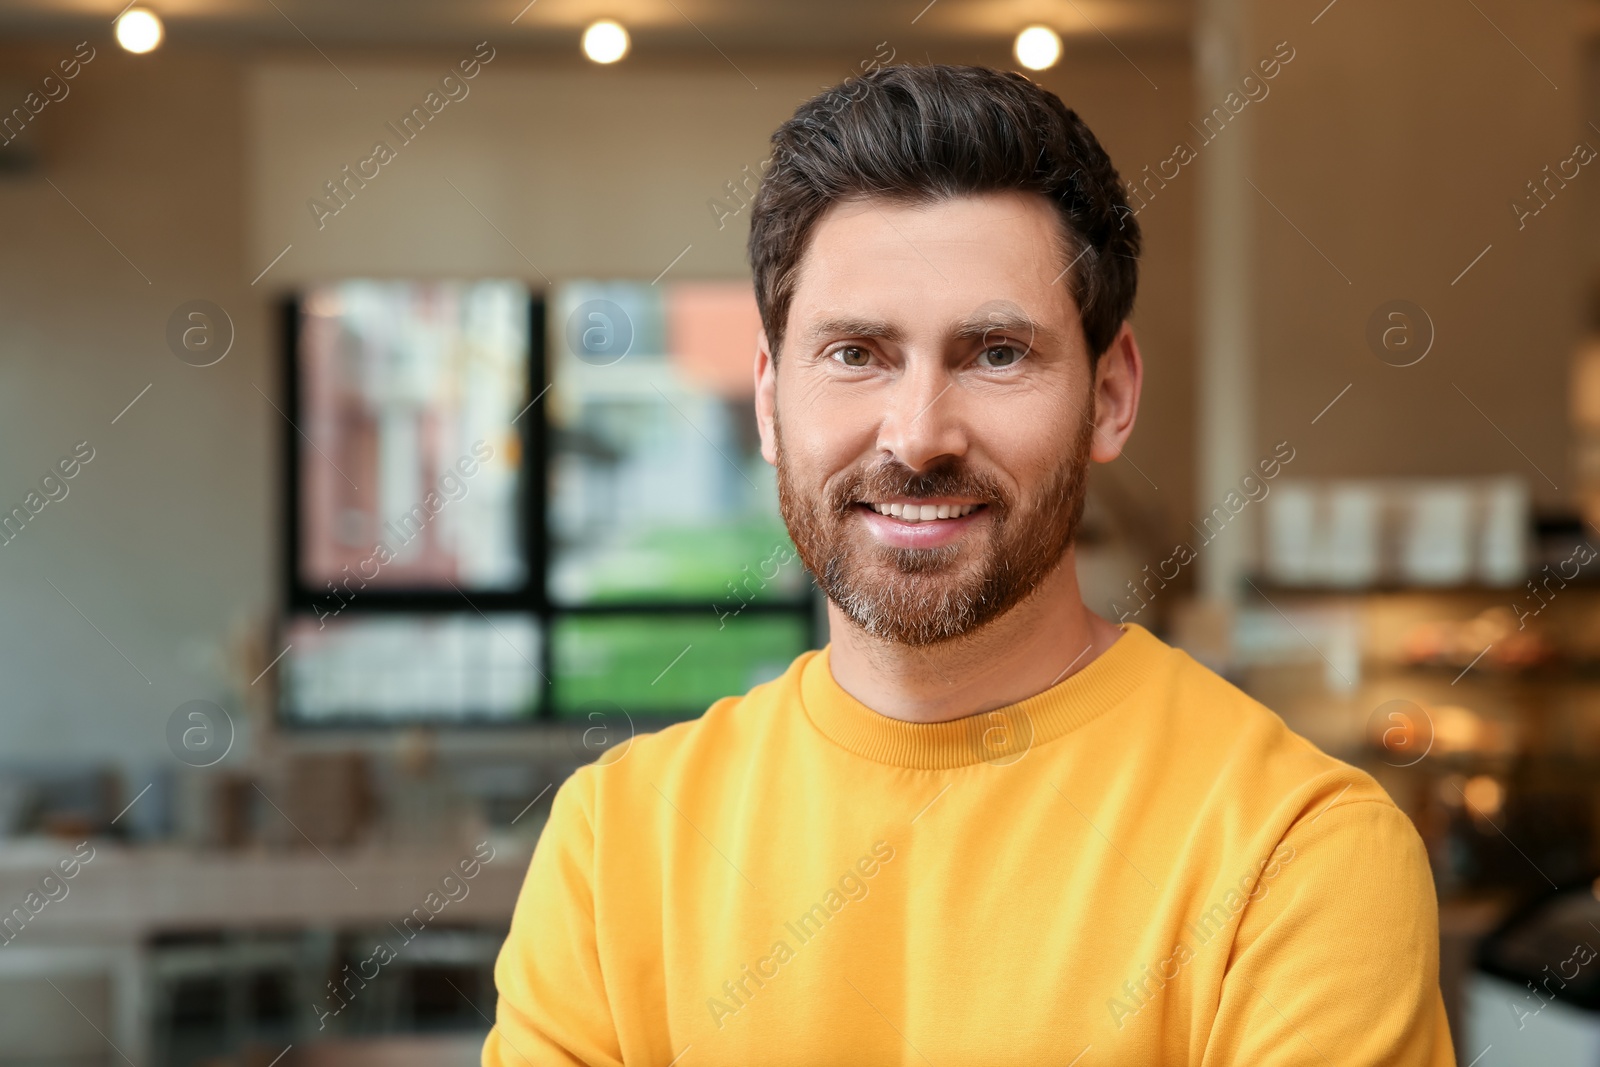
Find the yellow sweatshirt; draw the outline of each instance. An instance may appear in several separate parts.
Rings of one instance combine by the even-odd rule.
[[[713,705],[702,718],[648,735],[573,774],[557,792],[496,967],[498,1018],[483,1050],[483,1065],[992,1065],[1446,1065],[1455,1063],[1438,984],[1437,902],[1424,849],[1411,823],[1371,777],[1324,754],[1250,697],[1132,623],[1109,649],[1066,681],[1007,709],[940,724],[910,724],[877,714],[833,681],[827,649],[800,655],[781,678]]]

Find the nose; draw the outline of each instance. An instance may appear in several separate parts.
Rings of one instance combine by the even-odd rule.
[[[879,427],[877,446],[914,471],[925,470],[947,457],[965,455],[968,443],[962,412],[963,393],[954,374],[938,359],[917,360],[913,357],[893,385]]]

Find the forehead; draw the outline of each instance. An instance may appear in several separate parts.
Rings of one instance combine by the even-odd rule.
[[[922,321],[951,321],[997,301],[1017,305],[1037,320],[1061,323],[1078,315],[1063,269],[1068,261],[1059,213],[1041,193],[1009,191],[958,197],[932,203],[910,205],[877,198],[833,203],[814,226],[797,277],[790,313],[790,331],[803,331],[808,320],[845,311],[888,318],[912,316]]]

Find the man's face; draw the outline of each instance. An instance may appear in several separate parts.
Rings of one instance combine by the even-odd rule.
[[[780,509],[803,561],[844,614],[869,633],[907,645],[925,645],[967,634],[1016,606],[1063,561],[1081,514],[1087,466],[1094,448],[1094,372],[1063,270],[1067,260],[1056,213],[1042,195],[1004,192],[912,207],[874,200],[835,204],[815,226],[795,290],[779,360],[758,358],[758,411],[764,456],[778,467]]]

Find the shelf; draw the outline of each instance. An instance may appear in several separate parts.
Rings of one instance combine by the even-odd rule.
[[[1460,680],[1530,682],[1554,682],[1571,681],[1600,682],[1600,662],[1559,662],[1514,669],[1488,667],[1480,663],[1467,670],[1467,664],[1410,664],[1391,662],[1368,662],[1363,664],[1362,671],[1369,675],[1413,674],[1447,676],[1453,679],[1466,674]]]
[[[1510,586],[1497,586],[1476,584],[1441,586],[1393,585],[1357,586],[1283,585],[1252,578],[1242,587],[1247,595],[1258,594],[1269,599],[1282,597],[1355,599],[1373,597],[1398,597],[1515,598],[1526,593],[1526,582]],[[1578,579],[1570,580],[1564,591],[1600,593],[1600,579],[1581,575]],[[1534,580],[1531,574],[1527,580]]]

